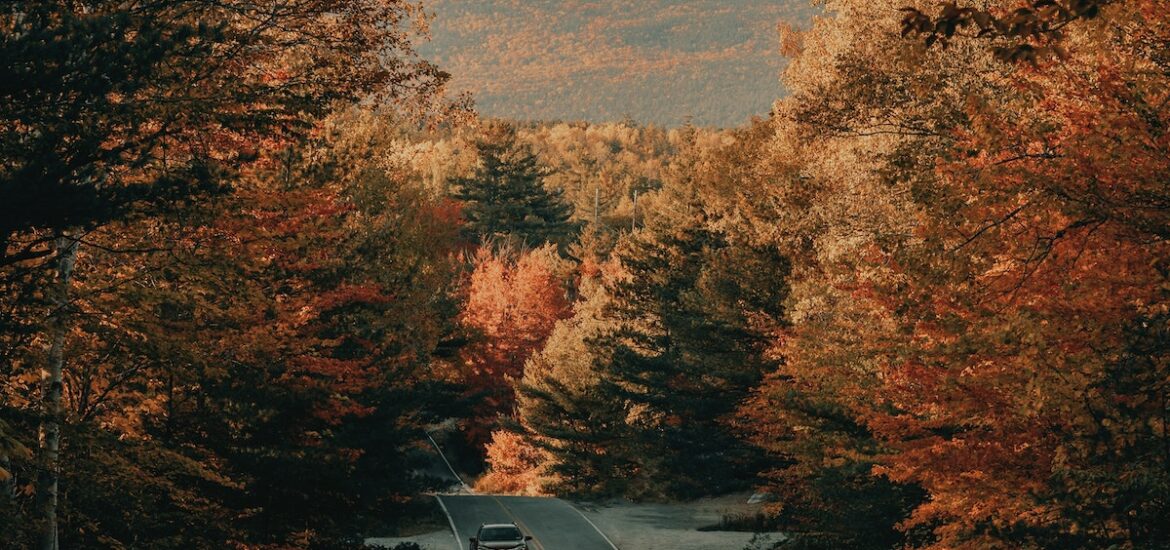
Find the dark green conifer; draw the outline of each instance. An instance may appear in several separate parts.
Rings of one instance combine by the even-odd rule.
[[[633,434],[628,451],[643,462],[641,483],[651,491],[677,497],[690,497],[750,487],[762,463],[759,451],[743,441],[730,427],[730,418],[744,398],[775,365],[766,355],[767,339],[752,320],[766,317],[770,323],[782,322],[780,306],[787,291],[785,280],[788,262],[775,251],[729,243],[724,235],[698,225],[684,224],[677,227],[650,228],[630,239],[616,252],[629,276],[610,285],[612,300],[607,316],[616,327],[595,343],[608,349],[610,359],[602,368],[612,398],[626,404]]]
[[[455,196],[464,203],[465,230],[470,236],[482,240],[500,239],[514,241],[529,246],[537,246],[547,243],[566,244],[576,232],[577,224],[570,222],[572,207],[564,200],[562,190],[551,190],[545,187],[543,180],[548,174],[541,166],[530,146],[518,141],[514,128],[506,125],[498,125],[489,129],[486,136],[477,142],[481,165],[471,177],[457,179],[455,183],[459,189]]]

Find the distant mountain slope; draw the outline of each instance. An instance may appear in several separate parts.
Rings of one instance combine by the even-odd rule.
[[[432,0],[426,5],[436,16],[432,26],[433,41],[422,48],[423,53],[454,75],[453,89],[473,92],[479,110],[487,115],[523,119],[616,120],[628,115],[640,121],[674,126],[690,118],[698,125],[736,126],[754,114],[767,114],[773,100],[783,93],[777,79],[784,62],[779,52],[776,24],[783,20],[803,27],[817,9],[806,0]]]

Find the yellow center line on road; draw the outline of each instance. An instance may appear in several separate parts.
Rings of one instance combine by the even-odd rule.
[[[533,539],[531,542],[534,547],[536,547],[530,550],[545,550],[542,543],[536,538],[532,530],[517,517],[508,506],[506,506],[496,495],[490,495],[493,500],[503,509],[504,509],[516,525],[521,528],[522,534],[527,533],[533,535]]]

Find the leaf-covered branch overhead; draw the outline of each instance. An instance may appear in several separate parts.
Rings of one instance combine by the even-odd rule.
[[[934,16],[913,7],[902,7],[902,35],[922,38],[927,47],[937,44],[945,48],[955,37],[986,38],[994,41],[992,48],[997,58],[1010,62],[1036,62],[1047,57],[1065,58],[1068,54],[1061,45],[1063,28],[1079,20],[1095,19],[1109,5],[1123,0],[1034,0],[1025,6],[1011,10],[1005,10],[963,7],[954,2],[942,3]]]

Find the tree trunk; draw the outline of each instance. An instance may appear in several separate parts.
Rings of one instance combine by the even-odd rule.
[[[8,455],[4,450],[0,450],[0,498],[6,501],[10,501],[15,495],[16,485],[15,474],[11,464],[11,461]],[[4,433],[0,433],[0,438],[6,437]]]
[[[7,253],[9,241],[11,237],[11,231],[7,229],[0,229],[0,266],[6,265],[5,261],[9,255]]]
[[[67,233],[58,233],[55,244],[57,256],[57,275],[51,298],[53,311],[49,321],[50,347],[46,364],[41,373],[42,401],[43,412],[39,434],[39,450],[40,456],[37,489],[37,503],[43,525],[43,530],[40,548],[44,550],[58,550],[57,506],[58,498],[59,452],[64,409],[62,401],[62,375],[64,363],[64,346],[69,327],[69,293],[74,265],[76,261],[78,242]]]

